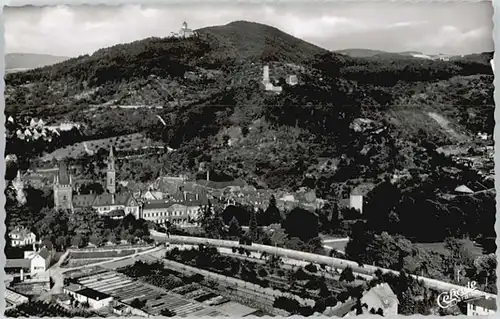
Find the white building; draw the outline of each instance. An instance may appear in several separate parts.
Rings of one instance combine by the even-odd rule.
[[[50,252],[47,248],[43,248],[38,251],[24,251],[24,258],[30,261],[30,274],[43,273],[49,268],[51,259]]]
[[[63,292],[68,295],[73,297],[77,301],[80,303],[87,303],[91,309],[100,309],[111,305],[113,298],[112,296],[106,294],[90,288],[84,287],[80,285],[76,284],[71,284],[63,288]]]
[[[363,212],[363,195],[354,193],[351,193],[350,195],[349,204],[349,208],[357,210],[361,213]]]
[[[34,233],[23,227],[16,227],[14,230],[9,233],[9,237],[11,240],[11,246],[14,247],[30,245],[34,244],[36,241],[36,236]]]
[[[272,91],[278,93],[282,92],[282,87],[280,86],[274,86],[270,80],[269,73],[269,67],[268,65],[264,65],[263,70],[263,78],[262,83],[265,87],[265,90],[268,91]]]
[[[196,35],[196,32],[191,29],[188,28],[187,22],[183,22],[182,27],[179,32],[179,33],[175,35],[175,36],[183,38],[188,38]]]
[[[491,298],[486,298],[482,297],[484,298],[466,301],[467,307],[467,316],[478,316],[491,315],[495,314],[497,310],[496,301],[495,299]]]
[[[298,84],[298,79],[296,75],[289,75],[286,80],[286,83],[289,85],[293,86]]]

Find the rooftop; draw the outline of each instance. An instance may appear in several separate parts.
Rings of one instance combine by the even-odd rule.
[[[496,311],[497,309],[496,300],[493,298],[486,298],[482,297],[484,298],[470,300],[466,301],[469,304],[475,305],[476,306],[481,307],[485,309],[494,310]]]
[[[106,294],[96,290],[89,288],[84,288],[78,291],[75,293],[85,296],[94,300],[102,300],[111,297],[110,295]]]
[[[29,269],[30,267],[30,260],[28,259],[7,259],[4,268],[24,268]]]

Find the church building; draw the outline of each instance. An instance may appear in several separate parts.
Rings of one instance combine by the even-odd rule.
[[[53,187],[54,193],[54,205],[56,209],[65,209],[73,211],[88,208],[92,208],[102,215],[112,214],[116,216],[116,212],[122,212],[122,216],[129,214],[133,214],[137,219],[140,215],[140,202],[135,198],[131,192],[126,192],[116,193],[116,176],[115,159],[112,146],[111,146],[107,163],[106,184],[106,188],[107,192],[102,194],[74,194],[73,180],[68,171],[67,165],[63,163],[59,166],[59,170],[54,179],[54,183]]]

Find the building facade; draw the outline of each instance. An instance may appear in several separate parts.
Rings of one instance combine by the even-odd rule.
[[[467,301],[466,300],[467,310],[467,316],[487,316],[495,314],[497,310],[496,300],[492,298],[480,298],[482,299],[478,299]]]
[[[68,171],[67,165],[64,162],[60,164],[59,169],[54,179],[53,185],[54,199],[54,208],[59,209],[72,210],[73,195],[72,178]]]
[[[95,310],[110,306],[113,300],[113,297],[104,293],[95,290],[90,288],[83,287],[79,285],[75,284],[71,284],[63,288],[63,292],[68,295],[72,297],[80,303],[88,303],[89,307]]]

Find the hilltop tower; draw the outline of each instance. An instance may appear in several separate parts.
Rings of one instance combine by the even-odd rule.
[[[113,147],[111,146],[108,160],[107,177],[107,189],[109,193],[114,194],[116,193],[116,175],[115,164],[115,160],[113,152]]]
[[[263,82],[261,82],[265,85],[266,85],[270,83],[269,72],[269,67],[268,65],[264,65],[263,70]]]
[[[72,209],[72,180],[71,176],[68,171],[67,164],[63,162],[59,165],[59,169],[54,179],[53,189],[54,193],[54,205],[56,209]]]

